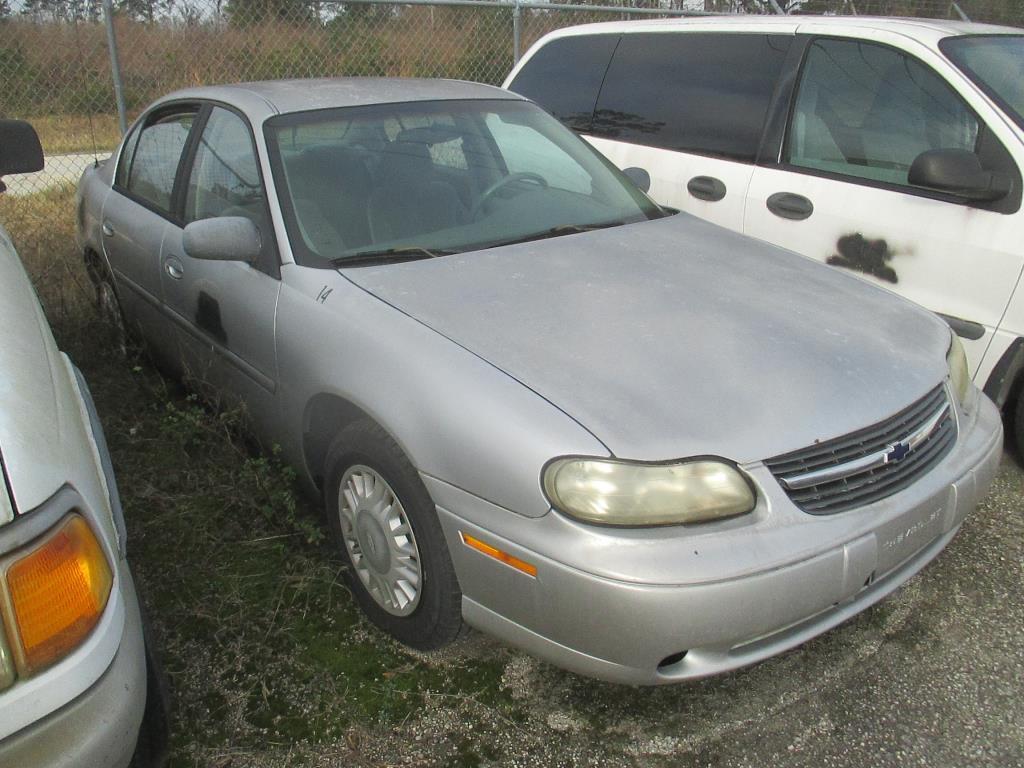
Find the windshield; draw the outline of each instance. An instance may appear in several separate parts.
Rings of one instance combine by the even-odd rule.
[[[940,49],[958,68],[999,104],[1020,127],[1024,128],[1024,36],[1010,35],[983,35],[946,38],[940,42]]]
[[[275,179],[297,261],[312,266],[353,259],[353,265],[376,253],[439,255],[539,237],[569,234],[591,227],[633,222],[663,216],[663,212],[592,148],[535,105],[515,100],[469,100],[379,105],[296,113],[270,119],[265,127]]]

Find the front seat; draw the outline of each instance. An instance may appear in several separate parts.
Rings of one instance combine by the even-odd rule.
[[[464,204],[453,186],[445,181],[437,178],[428,145],[422,142],[403,140],[401,133],[396,140],[382,149],[382,156],[375,188],[368,201],[368,216],[371,237],[376,244],[412,238],[416,236],[460,225],[465,222],[467,214]]]

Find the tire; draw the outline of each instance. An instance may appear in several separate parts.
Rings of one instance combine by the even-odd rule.
[[[420,650],[431,650],[444,646],[456,638],[462,626],[461,592],[433,503],[418,474],[394,440],[376,424],[361,421],[344,429],[332,442],[325,463],[325,509],[334,542],[347,565],[346,578],[357,603],[372,622],[404,644]]]
[[[1014,411],[1014,431],[1013,438],[1015,442],[1015,446],[1016,454],[1019,460],[1024,464],[1024,387],[1021,387],[1017,399]]]
[[[128,356],[129,341],[126,324],[118,296],[111,275],[104,270],[97,276],[96,287],[96,295],[97,307],[105,332],[108,336],[111,344],[121,357]]]

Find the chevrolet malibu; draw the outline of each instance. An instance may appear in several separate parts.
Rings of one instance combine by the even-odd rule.
[[[321,498],[356,601],[376,624],[413,648],[432,649],[452,640],[465,622],[573,671],[630,684],[668,683],[724,672],[797,646],[885,597],[941,552],[989,485],[1001,456],[1002,428],[996,408],[970,383],[962,348],[943,321],[901,298],[801,257],[655,205],[608,162],[533,103],[495,87],[449,81],[340,79],[195,88],[171,94],[146,109],[111,160],[85,172],[79,190],[80,241],[102,305],[115,325],[141,337],[162,366],[246,411],[262,444],[278,444]]]

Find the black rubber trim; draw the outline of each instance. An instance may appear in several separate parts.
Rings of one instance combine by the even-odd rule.
[[[791,111],[798,77],[806,50],[811,40],[810,36],[796,34],[790,46],[769,105],[762,135],[755,161],[757,165],[773,166],[780,163],[787,126]]]
[[[940,318],[944,320],[959,337],[971,340],[977,340],[983,338],[985,331],[983,324],[948,315],[941,313],[936,313]]]
[[[1005,407],[1017,381],[1024,372],[1024,338],[1017,338],[1011,344],[994,368],[982,391],[1001,409]]]

